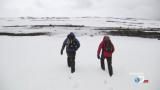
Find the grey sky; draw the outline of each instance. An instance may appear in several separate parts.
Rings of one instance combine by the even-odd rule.
[[[25,16],[94,16],[113,17],[134,17],[143,18],[156,19],[160,19],[160,0],[0,0],[0,16],[3,17],[8,16],[6,17]]]

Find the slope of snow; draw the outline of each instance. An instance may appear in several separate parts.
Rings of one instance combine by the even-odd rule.
[[[14,37],[1,36],[0,39],[0,90],[156,90],[160,89],[159,85],[160,81],[160,73],[158,72],[160,60],[159,51],[160,53],[160,41],[153,39],[147,39],[130,37],[126,37],[110,36],[115,46],[115,51],[113,55],[113,65],[114,75],[110,78],[107,69],[107,62],[106,65],[106,71],[101,70],[99,61],[96,56],[97,49],[99,44],[103,37],[104,36],[95,36],[91,37],[87,36],[80,36],[77,35],[81,45],[77,53],[76,60],[76,72],[73,74],[70,73],[70,69],[67,66],[66,57],[65,50],[63,56],[60,55],[60,51],[63,41],[65,38],[66,34],[59,35],[54,35],[50,37],[46,36],[30,37]],[[131,79],[131,73],[143,73],[145,79],[149,80],[149,84],[144,84],[134,85]]]

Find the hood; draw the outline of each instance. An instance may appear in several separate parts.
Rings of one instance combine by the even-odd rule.
[[[69,33],[67,37],[70,39],[74,39],[75,37],[74,33],[72,31],[70,34]]]
[[[105,42],[110,41],[110,40],[109,36],[104,36],[103,38],[103,42]]]

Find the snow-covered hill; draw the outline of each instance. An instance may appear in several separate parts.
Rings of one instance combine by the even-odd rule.
[[[151,20],[147,19],[143,19],[129,18],[122,18],[106,17],[22,17],[18,18],[0,18],[0,22],[2,26],[8,25],[6,26],[17,25],[46,25],[50,24],[57,25],[71,25],[69,24],[78,25],[92,26],[97,27],[124,27],[141,28],[160,28],[160,21]]]
[[[117,28],[115,27],[132,28],[142,28],[140,29],[146,28],[144,29],[153,28],[160,28],[160,21],[149,20],[145,19],[127,18],[122,18],[104,17],[38,17],[22,17],[18,18],[0,18],[0,32],[5,31],[5,32],[10,31],[8,32],[14,31],[21,32],[25,32],[26,30],[31,32],[32,30],[37,31],[37,29],[41,31],[44,31],[42,27],[33,28],[33,25],[81,25],[87,27],[91,30],[94,28],[94,30],[97,26],[97,28],[112,27]],[[52,30],[50,28],[50,32],[55,29],[55,28],[52,27]],[[78,28],[74,28],[74,30],[80,29],[80,27],[76,27]],[[64,28],[64,26],[61,28],[66,29],[68,28]],[[60,26],[59,27],[60,29]],[[40,30],[41,29],[43,30]]]

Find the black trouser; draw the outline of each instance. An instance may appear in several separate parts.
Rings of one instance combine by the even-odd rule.
[[[71,73],[75,72],[75,58],[76,52],[67,52],[67,57],[68,55],[67,59],[68,67],[71,67]]]
[[[108,66],[109,75],[112,76],[113,72],[112,65],[112,57],[108,57],[107,59],[106,57]],[[101,62],[100,60],[102,70],[105,70],[105,66],[104,61],[105,58],[102,54],[101,58]]]

